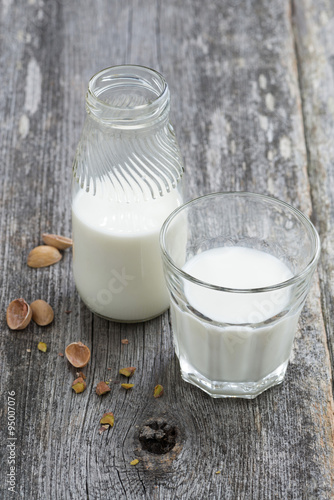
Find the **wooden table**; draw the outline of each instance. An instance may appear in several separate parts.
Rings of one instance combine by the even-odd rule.
[[[1,498],[54,500],[63,499],[330,499],[334,498],[334,470],[332,369],[334,356],[333,316],[334,312],[334,0],[172,0],[167,2],[148,0],[0,0],[1,91],[0,107],[1,195],[1,365]],[[311,217],[322,239],[321,259],[299,325],[285,382],[252,400],[215,400],[181,380],[178,363],[173,350],[169,313],[142,324],[112,324],[93,315],[80,301],[73,282],[71,250],[54,266],[33,270],[26,265],[28,252],[41,242],[41,232],[71,235],[71,165],[85,116],[84,98],[89,77],[104,67],[131,62],[153,67],[165,75],[172,93],[172,117],[186,166],[186,198],[216,191],[244,190],[273,195],[295,206]],[[55,319],[48,328],[31,323],[20,333],[8,329],[4,313],[10,301],[22,296],[29,302],[42,297],[54,307]],[[60,354],[68,343],[80,340],[91,348],[92,358],[85,370],[88,390],[78,396],[70,388],[76,372]],[[140,431],[151,422],[165,423],[177,429],[176,445],[167,454],[150,453],[139,440]],[[132,392],[120,390],[118,368],[131,365],[137,366]],[[107,410],[115,412],[115,427],[99,434],[99,417]],[[97,382],[112,379],[110,393],[102,398],[94,394]],[[166,389],[163,397],[155,400],[151,391],[158,382]],[[16,428],[12,437],[7,424],[14,407]],[[36,349],[39,340],[48,345],[46,354]],[[9,479],[14,480],[16,495],[9,490]],[[138,457],[138,465],[129,464]],[[14,458],[15,470],[9,468]]]

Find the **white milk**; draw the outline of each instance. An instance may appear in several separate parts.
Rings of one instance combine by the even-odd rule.
[[[158,315],[169,307],[169,299],[164,279],[159,244],[159,233],[163,222],[172,211],[180,205],[180,197],[176,189],[157,200],[126,203],[104,200],[80,191],[73,201],[72,216],[74,249],[73,264],[74,277],[79,294],[88,307],[101,316],[121,321],[138,321],[148,319]]]
[[[173,328],[176,352],[180,360],[181,368],[186,374],[197,372],[211,381],[234,382],[256,382],[267,376],[288,361],[300,310],[289,316],[279,317],[268,325],[263,322],[281,313],[289,303],[290,295],[286,289],[254,294],[246,293],[230,293],[213,290],[187,282],[185,286],[185,293],[189,305],[205,317],[210,318],[214,322],[209,322],[181,309],[172,302],[171,307]],[[206,251],[189,260],[183,268],[185,272],[202,281],[223,287],[245,289],[265,287],[283,282],[292,277],[292,273],[281,261],[269,254],[252,249],[237,247],[224,247]],[[241,326],[245,323],[262,323],[261,326]]]

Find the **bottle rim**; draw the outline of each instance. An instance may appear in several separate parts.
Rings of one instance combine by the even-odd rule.
[[[157,71],[148,67],[136,65],[120,65],[108,67],[102,70],[97,73],[90,79],[86,96],[86,104],[87,112],[96,119],[104,123],[115,127],[124,128],[139,128],[147,126],[160,121],[168,116],[169,110],[170,94],[168,85],[164,77]],[[138,104],[127,101],[127,96],[131,99],[131,93],[134,89],[138,95],[141,91],[146,94],[145,101]],[[108,92],[120,92],[124,89],[124,98],[119,100],[119,103],[109,102],[105,97]]]

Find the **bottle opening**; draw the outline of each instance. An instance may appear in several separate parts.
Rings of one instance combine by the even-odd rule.
[[[90,80],[86,99],[88,112],[98,119],[113,126],[125,127],[144,126],[153,121],[158,121],[168,116],[169,107],[169,91],[167,83],[162,75],[152,69],[140,66],[126,65],[107,68],[94,75]]]

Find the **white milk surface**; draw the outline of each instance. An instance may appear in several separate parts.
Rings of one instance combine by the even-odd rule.
[[[180,205],[180,197],[176,190],[172,192],[156,200],[126,203],[103,200],[84,192],[79,192],[73,201],[72,212],[73,238],[74,244],[73,267],[75,282],[81,298],[94,312],[108,318],[123,321],[138,321],[148,319],[162,313],[170,304],[163,274],[159,243],[159,233],[163,222],[172,211]]]
[[[189,373],[194,370],[211,381],[244,382],[258,381],[267,376],[288,360],[298,320],[299,312],[292,315],[279,318],[267,325],[262,322],[274,317],[287,307],[290,297],[289,292],[285,289],[254,294],[225,292],[217,291],[187,282],[185,288],[185,294],[190,306],[206,317],[214,321],[213,324],[189,312],[182,311],[173,302],[171,306],[176,351],[181,363],[181,369]],[[198,279],[217,286],[238,289],[260,288],[280,283],[292,277],[292,273],[280,260],[269,254],[248,248],[236,247],[224,247],[206,251],[189,260],[183,268],[185,272]],[[261,327],[245,326],[244,324],[262,323]]]

